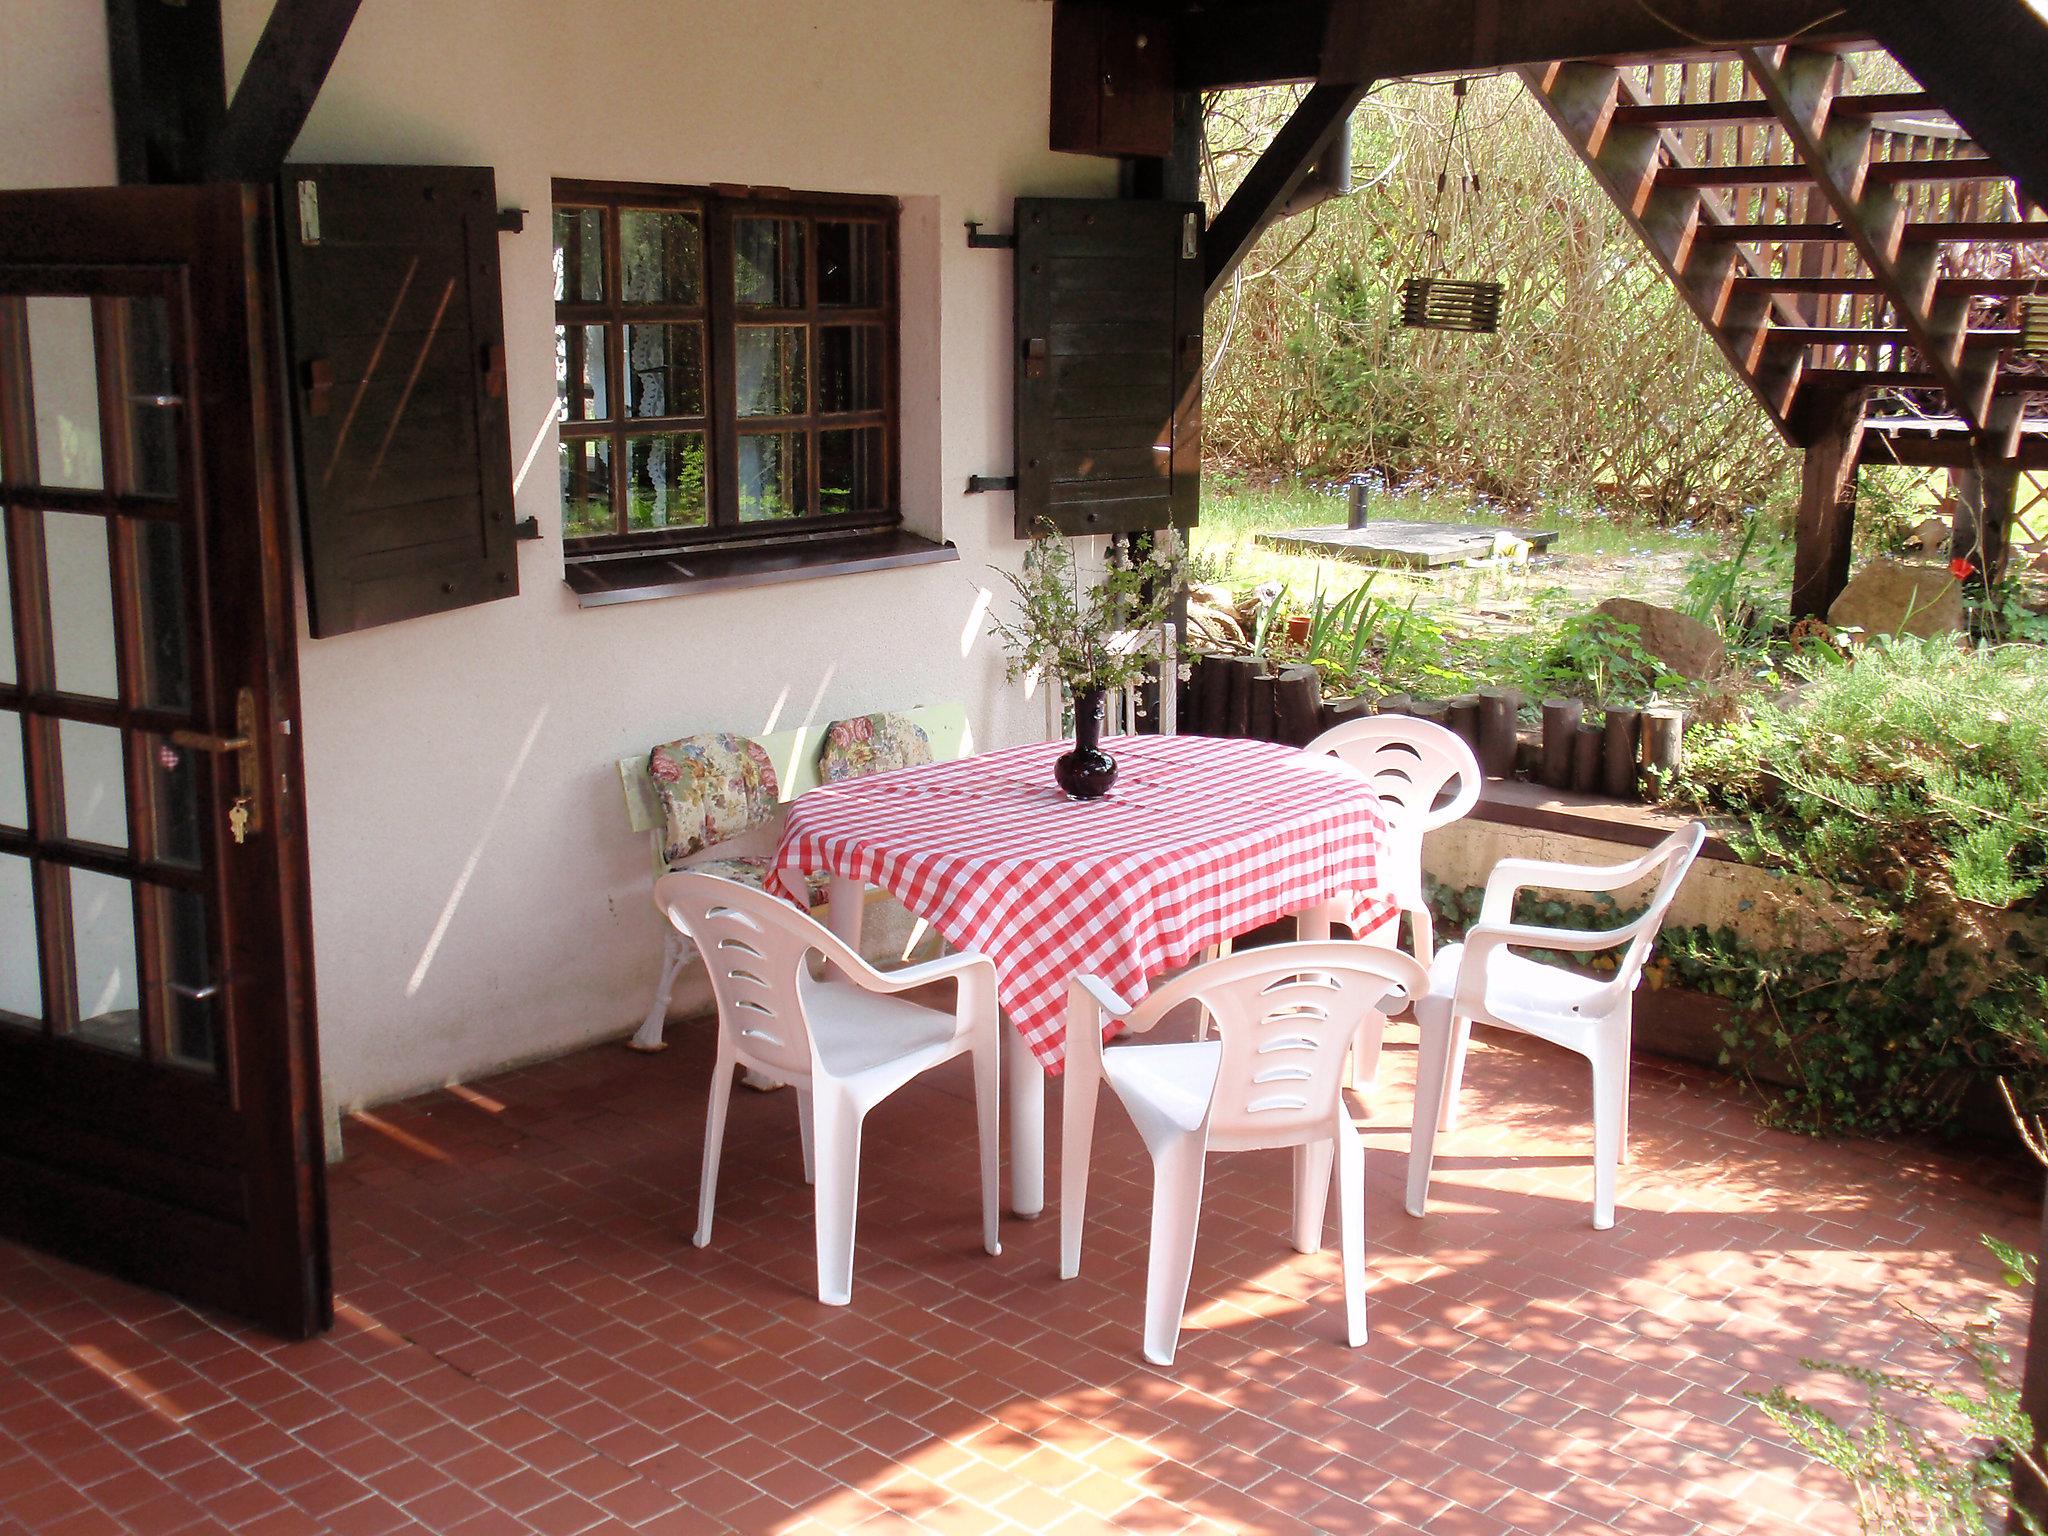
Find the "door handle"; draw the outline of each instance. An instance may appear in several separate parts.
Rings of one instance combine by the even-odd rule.
[[[228,736],[192,729],[173,730],[168,736],[174,746],[217,755],[235,755],[239,790],[231,803],[229,820],[239,844],[249,831],[261,830],[263,823],[260,765],[257,747],[259,732],[253,690],[245,686],[236,692],[236,734]]]

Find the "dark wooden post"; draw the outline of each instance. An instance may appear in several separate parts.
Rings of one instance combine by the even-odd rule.
[[[2017,506],[2018,466],[2008,461],[1952,471],[1952,484],[1956,497],[1951,556],[1968,560],[1992,581],[2002,574],[2008,552],[2009,532]]]
[[[2020,1404],[2034,1428],[2034,1449],[2037,1460],[2044,1454],[2044,1441],[2048,1441],[2048,1308],[2042,1305],[2038,1280],[2032,1303]],[[2048,1526],[2048,1489],[2021,1464],[2013,1468],[2012,1512],[2005,1530],[2013,1536],[2028,1529],[2019,1516],[2021,1511]],[[2048,1270],[2048,1204],[2044,1204],[2041,1233],[2037,1246],[2037,1264]]]
[[[1541,782],[1548,787],[1559,789],[1570,788],[1573,759],[1573,738],[1584,708],[1579,700],[1567,698],[1552,698],[1544,701],[1541,708],[1542,727],[1541,744]]]
[[[1813,433],[1804,454],[1801,498],[1797,516],[1793,587],[1790,606],[1793,618],[1823,615],[1848,582],[1855,506],[1857,459],[1862,437],[1862,391],[1833,392],[1816,413]]]

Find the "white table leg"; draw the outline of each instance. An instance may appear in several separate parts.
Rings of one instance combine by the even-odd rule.
[[[1297,941],[1327,941],[1332,937],[1333,929],[1332,909],[1335,904],[1323,901],[1296,913]]]
[[[865,886],[861,881],[834,874],[829,881],[827,925],[831,932],[843,940],[857,953],[861,951],[863,920],[865,905]]]
[[[1003,1062],[1010,1136],[1011,1210],[1016,1216],[1030,1218],[1038,1216],[1044,1207],[1046,1082],[1043,1066],[1015,1028],[1005,1022],[1002,1028],[1005,1058]]]

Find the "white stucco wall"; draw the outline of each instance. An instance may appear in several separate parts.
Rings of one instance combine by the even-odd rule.
[[[976,216],[1003,228],[1018,194],[1108,195],[1112,165],[1046,151],[1048,3],[1026,0],[365,0],[293,158],[493,165],[501,204],[529,210],[525,232],[501,238],[518,516],[538,516],[546,538],[520,546],[520,597],[332,640],[303,640],[300,658],[323,1063],[330,1104],[368,1102],[628,1029],[645,1010],[660,955],[644,842],[624,829],[613,759],[694,729],[765,731],[886,707],[957,698],[983,747],[1043,734],[1043,708],[1008,683],[978,620],[991,561],[1015,561],[1008,497],[963,495],[967,475],[1009,465],[1010,257],[966,248],[961,223]],[[562,584],[555,454],[549,199],[551,176],[694,183],[733,182],[904,197],[904,495],[910,524],[959,545],[959,563],[579,611]],[[112,174],[102,7],[93,0],[0,0],[0,185],[104,183]],[[226,51],[231,81],[255,46],[270,0],[226,0]]]

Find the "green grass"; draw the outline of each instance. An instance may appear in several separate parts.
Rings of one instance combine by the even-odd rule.
[[[1320,581],[1325,592],[1334,596],[1360,585],[1375,568],[1350,562],[1278,553],[1255,543],[1255,533],[1343,522],[1347,513],[1342,492],[1295,480],[1251,487],[1226,476],[1205,478],[1200,522],[1190,543],[1199,572],[1226,569],[1230,586],[1241,589],[1270,581],[1286,583],[1292,595],[1305,601]],[[1463,491],[1379,493],[1369,504],[1373,518],[1438,523],[1484,523],[1560,534],[1550,554],[1587,559],[1664,554],[1686,555],[1710,553],[1723,536],[1716,530],[1653,527],[1560,508],[1536,518],[1515,517]],[[1476,570],[1463,580],[1442,575],[1421,582],[1391,569],[1382,573],[1374,589],[1387,596],[1421,591],[1430,600],[1471,603],[1545,585],[1540,569],[1533,573],[1508,570]]]

